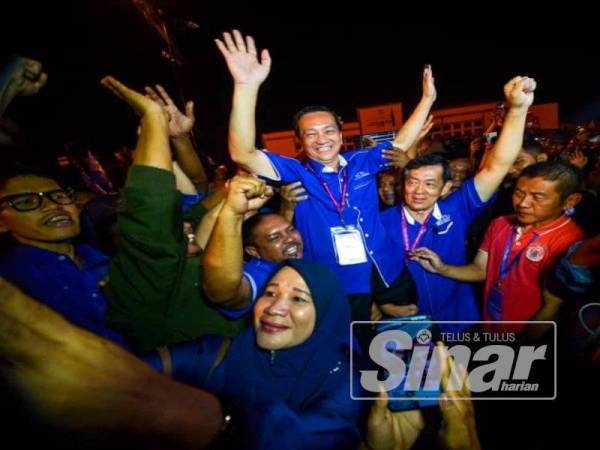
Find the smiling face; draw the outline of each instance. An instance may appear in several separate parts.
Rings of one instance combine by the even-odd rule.
[[[0,231],[9,232],[18,242],[38,247],[47,248],[47,244],[67,242],[79,235],[80,230],[78,212],[75,204],[57,204],[44,196],[39,208],[29,211],[18,211],[14,209],[7,203],[0,205]],[[48,178],[30,175],[25,176],[18,176],[8,179],[0,193],[0,197],[12,196],[17,194],[47,192],[62,189],[54,180]]]
[[[312,335],[316,321],[316,311],[311,292],[300,274],[290,267],[283,267],[268,283],[262,296],[258,299],[254,308],[254,323],[257,345],[261,348],[267,350],[277,350],[289,348],[302,344]]]
[[[245,247],[246,252],[252,256],[269,261],[276,262],[281,262],[286,259],[293,258],[301,258],[303,254],[303,244],[301,236],[297,229],[281,216],[277,214],[268,214],[262,218],[252,231],[253,239],[253,244]]]
[[[411,210],[415,212],[425,212],[431,210],[439,198],[448,193],[452,185],[452,181],[444,182],[443,177],[443,169],[441,165],[428,165],[409,170],[405,175],[404,192],[404,204]]]
[[[333,167],[336,170],[338,163],[338,156],[343,142],[341,130],[339,129],[335,119],[331,113],[323,111],[317,111],[302,115],[298,122],[298,140],[301,147],[306,153],[309,158],[327,166]]]

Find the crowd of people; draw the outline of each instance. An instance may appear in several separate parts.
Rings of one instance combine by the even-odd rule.
[[[455,449],[503,448],[502,430],[518,429],[517,419],[533,413],[527,408],[472,405],[465,382],[459,392],[448,387],[454,360],[443,351],[442,391],[437,416],[431,419],[429,410],[390,411],[384,390],[374,402],[351,399],[350,385],[360,374],[350,363],[350,354],[360,357],[368,347],[374,327],[350,335],[351,321],[377,321],[423,315],[441,323],[442,332],[459,333],[474,329],[514,333],[521,344],[550,340],[550,322],[559,324],[559,367],[567,381],[591,381],[600,364],[600,316],[599,312],[600,220],[596,214],[600,184],[600,128],[597,123],[558,130],[541,130],[528,114],[537,87],[534,78],[518,75],[504,84],[504,102],[483,134],[435,142],[428,134],[436,120],[430,113],[438,94],[431,66],[423,69],[420,100],[393,139],[342,153],[341,119],[327,106],[306,106],[293,117],[294,134],[304,157],[295,160],[256,146],[255,110],[261,84],[268,78],[272,61],[268,50],[258,51],[253,38],[233,29],[215,41],[234,82],[227,145],[236,172],[223,165],[206,168],[194,147],[194,102],[179,108],[160,84],[136,90],[107,75],[100,83],[109,94],[140,117],[135,150],[120,149],[105,160],[89,148],[72,150],[56,169],[19,162],[20,138],[0,126],[0,139],[9,160],[0,178],[0,230],[4,234],[0,256],[0,367],[5,405],[15,405],[14,424],[35,427],[34,437],[65,447],[129,447],[339,449],[367,448],[373,450],[443,447]],[[36,94],[49,79],[40,62],[17,56],[6,63],[0,75],[0,120],[17,97]],[[532,441],[549,417],[535,408],[529,430]],[[561,408],[572,409],[577,390],[565,380]]]

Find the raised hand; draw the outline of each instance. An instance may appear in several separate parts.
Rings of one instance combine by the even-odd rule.
[[[182,113],[165,90],[160,84],[156,84],[154,88],[147,86],[145,87],[145,91],[148,97],[163,107],[169,116],[169,136],[174,139],[187,135],[192,131],[195,123],[194,108],[194,104],[192,101],[188,101],[185,106],[185,113]]]
[[[534,102],[534,92],[536,88],[536,82],[533,78],[518,76],[510,80],[504,87],[504,92],[506,100],[510,108],[522,109],[527,108]]]
[[[435,81],[432,70],[430,65],[426,64],[423,73],[422,87],[423,91],[422,96],[428,100],[433,103],[437,97],[437,93],[435,85]]]
[[[8,79],[8,87],[12,92],[13,96],[27,96],[36,94],[46,83],[48,77],[47,73],[42,71],[42,64],[38,61],[20,56],[16,56],[4,71],[5,75]]]
[[[588,161],[588,157],[580,150],[576,150],[569,154],[569,162],[579,168],[582,169],[587,165]]]
[[[165,119],[169,119],[167,113],[161,105],[140,93],[129,88],[111,76],[106,76],[101,80],[101,84],[114,94],[118,98],[128,104],[138,115],[143,116],[149,113],[161,114]]]
[[[243,215],[248,212],[260,209],[272,196],[273,192],[271,187],[266,185],[264,181],[250,176],[244,176],[236,175],[228,182],[227,191],[227,195],[224,206],[233,213],[239,215]]]
[[[223,32],[223,40],[215,39],[215,43],[223,55],[235,84],[261,85],[270,72],[271,60],[268,50],[262,50],[259,61],[255,44],[254,39],[250,36],[243,37],[241,33],[237,30],[233,30],[231,34],[227,32]]]

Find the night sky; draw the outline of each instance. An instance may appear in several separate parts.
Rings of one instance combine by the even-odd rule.
[[[49,154],[60,153],[60,144],[67,141],[89,143],[100,152],[108,151],[123,143],[133,145],[136,117],[97,84],[99,79],[109,73],[138,90],[148,83],[161,82],[176,98],[180,93],[196,102],[197,121],[196,134],[200,149],[218,161],[225,161],[226,131],[231,92],[230,76],[212,40],[222,31],[235,27],[254,36],[259,48],[269,48],[274,62],[271,73],[261,91],[257,116],[259,132],[290,129],[292,113],[308,104],[325,104],[338,111],[346,121],[356,120],[355,107],[402,101],[407,112],[420,97],[420,77],[423,64],[432,63],[438,89],[437,106],[502,99],[502,84],[515,74],[527,74],[538,79],[537,103],[559,101],[563,121],[576,121],[600,116],[599,58],[600,40],[592,25],[580,22],[576,25],[564,16],[564,24],[553,25],[528,11],[520,12],[511,19],[522,25],[521,29],[503,19],[493,24],[486,14],[466,20],[445,19],[438,24],[420,22],[414,14],[402,15],[379,6],[370,11],[367,3],[349,19],[340,13],[313,10],[298,2],[295,13],[277,17],[253,7],[242,10],[232,7],[230,16],[215,13],[214,3],[185,0],[154,0],[166,11],[163,15],[184,64],[181,68],[172,65],[159,55],[166,45],[130,0],[94,0],[71,2],[32,2],[2,14],[2,55],[18,52],[42,60],[49,73],[49,83],[38,96],[19,100],[6,114],[35,136]],[[197,31],[183,25],[189,19],[199,24]],[[404,18],[383,25],[374,19]]]

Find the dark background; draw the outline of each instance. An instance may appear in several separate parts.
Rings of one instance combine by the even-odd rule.
[[[322,6],[303,3],[288,3],[262,8],[259,1],[242,8],[233,3],[180,0],[151,0],[151,5],[160,8],[183,66],[171,65],[160,53],[167,45],[131,0],[91,0],[81,1],[10,3],[4,4],[1,56],[15,52],[42,60],[49,74],[48,84],[36,97],[18,99],[6,113],[32,135],[47,154],[60,154],[63,142],[90,143],[100,154],[123,144],[134,145],[136,118],[97,83],[104,74],[111,74],[137,90],[146,84],[160,82],[176,97],[196,100],[196,135],[200,150],[218,161],[226,161],[226,131],[232,84],[223,60],[212,40],[233,26],[255,37],[259,48],[269,48],[273,59],[272,71],[261,91],[257,115],[258,132],[290,129],[292,113],[308,104],[325,104],[338,111],[347,122],[355,119],[355,107],[403,101],[406,115],[419,98],[422,65],[432,63],[439,95],[436,107],[470,102],[502,100],[502,84],[515,74],[526,74],[537,78],[536,103],[559,101],[562,122],[579,122],[600,116],[599,57],[600,39],[592,20],[595,13],[579,10],[574,6],[544,7],[544,13],[555,13],[555,21],[543,17],[539,7],[498,4],[488,14],[478,7],[458,13],[458,18],[446,14],[433,4],[417,4],[417,13],[389,8],[383,3],[327,10]],[[190,19],[199,25],[195,31],[184,24]],[[278,10],[291,8],[289,13],[275,14]]]

